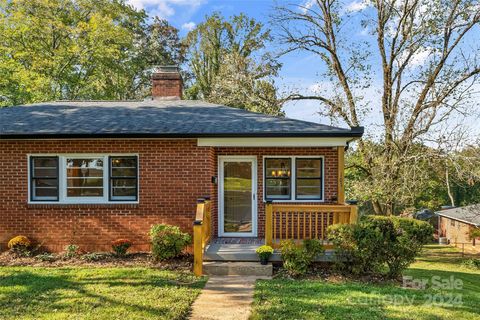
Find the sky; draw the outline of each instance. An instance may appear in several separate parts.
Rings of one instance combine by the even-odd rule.
[[[301,4],[309,7],[314,0],[222,0],[127,0],[128,3],[139,9],[145,9],[150,16],[158,16],[167,20],[173,25],[179,29],[182,36],[187,34],[191,30],[208,15],[216,11],[227,17],[243,12],[248,16],[254,18],[268,26],[270,22],[270,18],[276,5]],[[305,94],[325,90],[331,90],[332,88],[328,81],[321,76],[322,64],[318,57],[310,53],[298,52],[283,56],[279,59],[283,65],[276,83],[281,93],[296,90]],[[340,123],[331,123],[330,120],[319,115],[320,105],[317,101],[300,101],[286,104],[284,108],[287,117],[291,118],[344,126]],[[344,14],[351,12],[360,12],[365,9],[365,4],[360,0],[344,0]],[[368,29],[360,28],[352,30],[343,30],[355,38],[376,44],[368,33]],[[381,121],[380,111],[372,113],[369,118],[364,120],[368,132],[373,133]],[[480,135],[479,116],[475,115],[465,119],[454,119],[454,121],[463,121],[475,134]],[[379,90],[375,89],[381,86],[381,79],[372,79],[374,86],[366,92],[366,98],[376,103],[380,98]],[[428,53],[423,53],[414,58],[416,64],[420,65],[428,59]],[[279,47],[273,44],[270,50],[278,51]],[[480,37],[480,32],[475,32],[472,37]],[[361,16],[353,15],[353,19],[361,19]]]

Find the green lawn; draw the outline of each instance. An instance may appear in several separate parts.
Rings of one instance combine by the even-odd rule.
[[[47,268],[25,267],[0,267],[0,319],[121,319],[125,320],[136,319],[185,319],[189,313],[190,307],[204,285],[204,280],[199,280],[191,275],[145,268]]]
[[[461,265],[462,259],[454,248],[434,246],[427,246],[423,255],[411,266],[406,275],[418,279],[428,279],[430,284],[426,290],[404,289],[396,285],[376,285],[349,281],[336,283],[314,280],[297,281],[281,279],[258,281],[256,286],[253,315],[252,319],[410,319],[479,319],[480,309],[480,271],[468,269]],[[461,279],[461,289],[432,288],[432,276],[437,276],[439,281],[454,279]]]

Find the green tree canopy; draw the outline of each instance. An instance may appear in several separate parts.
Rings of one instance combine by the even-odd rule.
[[[194,99],[203,99],[210,102],[223,104],[252,111],[276,115],[282,115],[281,107],[283,103],[277,96],[277,91],[272,78],[277,75],[280,65],[266,49],[267,43],[271,41],[270,31],[264,28],[262,24],[242,14],[233,17],[229,20],[224,19],[220,14],[214,13],[189,33],[186,39],[188,64],[192,77],[192,82],[186,93],[187,97]]]
[[[177,29],[173,28],[165,21],[156,19],[148,24],[145,11],[137,11],[123,1],[111,0],[0,0],[0,71],[2,75],[0,82],[0,105],[10,105],[60,99],[130,99],[144,96],[146,82],[149,76],[145,71],[154,64],[180,63],[182,59],[181,47]]]

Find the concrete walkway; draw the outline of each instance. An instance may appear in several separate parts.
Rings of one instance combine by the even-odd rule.
[[[249,318],[251,311],[251,304],[253,300],[253,293],[256,279],[268,279],[271,277],[243,276],[210,276],[209,280],[199,296],[192,306],[192,314],[190,319],[195,320],[213,320],[217,319],[228,320],[245,320]]]

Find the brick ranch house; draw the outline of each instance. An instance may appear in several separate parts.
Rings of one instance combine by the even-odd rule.
[[[446,238],[449,244],[462,248],[468,251],[476,252],[480,252],[480,239],[471,237],[470,234],[472,230],[480,228],[480,204],[462,207],[452,208],[436,212],[439,220],[438,224],[439,236]]]
[[[191,234],[196,215],[198,197],[209,199],[211,214],[208,225],[211,239],[264,239],[266,235],[266,202],[286,206],[292,213],[292,217],[276,216],[274,223],[275,231],[268,230],[270,237],[281,238],[296,232],[295,237],[320,237],[328,224],[348,221],[339,214],[350,212],[344,198],[343,175],[344,150],[350,142],[363,136],[363,127],[345,129],[303,121],[271,116],[204,102],[181,100],[182,80],[176,68],[160,68],[153,76],[152,98],[141,101],[60,101],[0,108],[0,242],[4,248],[9,239],[19,234],[27,236],[53,251],[59,251],[69,244],[76,244],[86,251],[110,250],[110,242],[121,237],[134,241],[134,250],[148,250],[148,231],[153,224],[166,223],[177,226]],[[294,206],[303,209],[303,217],[297,214],[295,222],[293,216]]]

